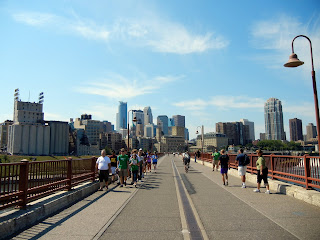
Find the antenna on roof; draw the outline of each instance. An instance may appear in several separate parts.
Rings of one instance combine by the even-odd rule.
[[[39,95],[39,104],[43,104],[44,100],[44,94],[42,91]]]
[[[14,97],[14,101],[19,101],[19,88],[15,89]]]

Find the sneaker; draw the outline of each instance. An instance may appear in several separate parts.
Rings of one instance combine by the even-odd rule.
[[[126,182],[124,182],[125,187],[126,186]]]
[[[268,190],[264,193],[269,194],[270,194],[270,190]]]
[[[214,170],[215,169],[211,170],[214,171]]]
[[[103,188],[99,188],[98,191],[103,191]]]
[[[226,185],[228,186],[228,181],[226,181]]]
[[[225,183],[222,184],[225,186]]]
[[[242,188],[246,188],[246,185],[244,184],[242,184]]]
[[[121,187],[123,187],[122,183],[120,186]]]
[[[259,193],[261,191],[258,189],[254,189],[253,192]]]

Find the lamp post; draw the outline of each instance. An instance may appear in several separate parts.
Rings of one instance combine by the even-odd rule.
[[[130,149],[129,144],[129,133],[130,135],[129,128],[129,112],[131,111],[132,113],[133,110],[129,110],[128,113],[128,153]],[[137,122],[137,120],[135,116],[132,120],[133,122]]]
[[[201,129],[201,154],[203,154],[203,150],[204,140],[204,127],[202,124]],[[204,163],[203,156],[201,156],[202,162],[204,166]],[[197,134],[200,132],[197,130],[196,133]],[[201,127],[199,126],[198,126],[197,129]]]
[[[317,126],[318,150],[320,155],[319,146],[320,148],[320,134],[319,115],[319,109],[317,91],[316,80],[315,75],[313,59],[312,45],[311,41],[307,36],[303,35],[297,35],[292,41],[292,53],[289,57],[289,59],[287,63],[283,65],[286,67],[296,67],[300,66],[304,64],[304,62],[299,60],[297,56],[294,52],[294,40],[299,37],[303,37],[307,39],[309,41],[310,45],[311,59],[312,71],[311,71],[313,86],[314,100],[315,106],[316,122]]]

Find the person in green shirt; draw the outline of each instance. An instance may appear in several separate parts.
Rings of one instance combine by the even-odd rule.
[[[213,162],[212,160],[213,166],[213,172],[216,166],[216,170],[218,170],[219,158],[221,154],[220,153],[216,148],[215,151],[212,155],[213,157]]]
[[[125,150],[123,147],[120,152],[120,154],[117,159],[118,173],[120,180],[120,187],[123,187],[123,184],[126,185],[126,182],[128,174],[128,169],[129,159],[128,155],[125,154]]]
[[[260,187],[262,179],[263,180],[265,185],[267,189],[266,194],[270,194],[269,186],[267,177],[268,173],[268,168],[267,168],[265,160],[263,156],[262,157],[263,152],[259,149],[258,151],[257,149],[258,159],[256,162],[257,174],[257,189],[253,190],[255,192],[260,192]]]
[[[138,151],[134,150],[133,149],[132,154],[130,158],[129,165],[131,166],[132,178],[132,183],[136,188],[137,186],[137,182],[139,167],[140,163],[138,158],[137,156],[137,152]]]

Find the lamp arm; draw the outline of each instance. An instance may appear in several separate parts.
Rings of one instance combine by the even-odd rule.
[[[314,69],[313,56],[312,44],[310,38],[304,35],[299,35],[295,37],[292,41],[292,53],[294,53],[294,40],[299,37],[303,37],[307,39],[309,41],[310,45],[311,58],[312,72],[314,72]]]

